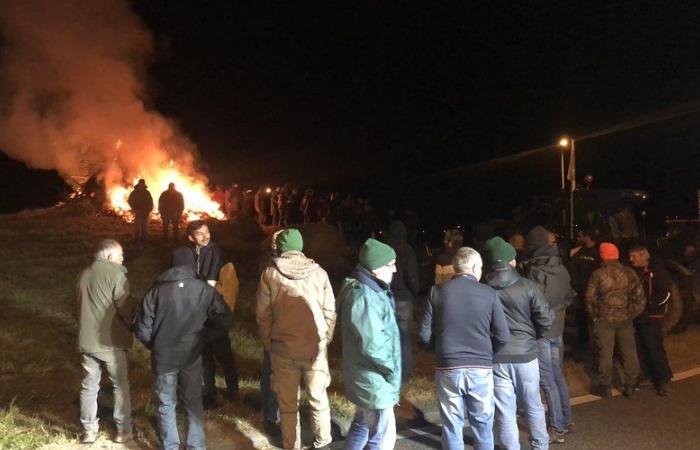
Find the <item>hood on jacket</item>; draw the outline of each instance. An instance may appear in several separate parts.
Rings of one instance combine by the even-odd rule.
[[[526,245],[528,254],[535,256],[539,256],[540,255],[551,247],[549,237],[550,232],[543,227],[538,225],[528,232],[526,238]]]
[[[504,289],[511,286],[517,282],[520,276],[516,270],[509,263],[503,262],[498,262],[493,264],[493,270],[486,275],[486,283],[491,287],[497,290]]]
[[[305,256],[302,252],[294,251],[288,251],[272,259],[273,263],[280,273],[287,278],[294,280],[305,279],[319,268],[319,265],[313,260]]]
[[[179,265],[181,266],[176,266],[169,269],[164,272],[158,277],[157,281],[161,282],[178,281],[188,279],[196,278],[196,275],[194,271],[191,267],[187,266]]]
[[[400,240],[407,240],[407,230],[405,225],[402,221],[398,220],[394,220],[390,225],[389,231],[391,239]]]

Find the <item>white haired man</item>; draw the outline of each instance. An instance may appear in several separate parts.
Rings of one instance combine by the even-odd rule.
[[[511,336],[502,305],[495,290],[484,284],[479,283],[483,265],[481,257],[477,251],[468,247],[462,247],[454,254],[453,263],[455,274],[451,280],[432,289],[419,332],[419,340],[425,344],[434,342],[437,355],[435,376],[442,426],[442,448],[460,450],[464,448],[463,435],[465,411],[474,436],[474,449],[479,450],[494,449],[493,426],[495,407],[493,369],[493,356],[496,351],[508,343]]]
[[[98,430],[97,407],[97,396],[100,386],[102,366],[106,368],[114,388],[114,410],[113,415],[117,430],[115,442],[122,443],[130,440],[132,436],[130,394],[126,351],[132,347],[132,335],[126,319],[131,317],[134,305],[129,300],[129,286],[126,276],[127,271],[123,264],[123,250],[120,244],[112,239],[105,239],[99,243],[93,263],[81,273],[78,284],[79,323],[78,348],[82,355],[82,364],[85,374],[81,385],[80,400],[80,419],[84,429],[82,443],[93,443],[96,439]]]

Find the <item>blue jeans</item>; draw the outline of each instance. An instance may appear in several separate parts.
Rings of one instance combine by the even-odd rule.
[[[572,419],[572,414],[568,389],[561,367],[563,352],[563,337],[559,337],[548,339],[541,339],[537,341],[538,349],[538,357],[540,372],[540,384],[543,390],[548,409],[547,414],[547,419],[548,425],[559,432],[563,432],[566,425],[570,423]]]
[[[202,361],[201,356],[185,367],[167,372],[156,374],[155,389],[158,402],[158,416],[162,445],[165,450],[178,450],[180,442],[176,422],[177,389],[179,384],[183,396],[183,400],[187,413],[187,449],[198,450],[206,448],[203,420],[202,389]]]
[[[271,360],[269,351],[264,351],[261,373],[260,390],[261,388],[261,408],[264,421],[265,420],[276,423],[280,421],[280,413],[276,395],[271,388],[271,375],[272,371],[271,364]]]
[[[396,427],[393,407],[381,410],[376,410],[368,409],[356,406],[355,415],[345,441],[344,450],[389,450],[393,449],[396,441]]]
[[[496,419],[499,441],[506,450],[520,450],[519,436],[516,413],[519,404],[522,408],[530,431],[530,442],[532,450],[546,450],[549,446],[549,437],[545,417],[545,413],[540,394],[538,361],[535,359],[526,363],[502,363],[494,364],[494,384],[495,400],[497,412]]]
[[[97,399],[102,371],[101,367],[104,363],[113,387],[114,397],[113,417],[118,430],[131,431],[131,414],[130,393],[127,358],[125,350],[115,349],[114,351],[91,353],[82,353],[82,366],[85,372],[85,376],[82,381],[80,396],[80,419],[85,431],[98,431],[97,409],[98,411]]]
[[[435,379],[439,403],[442,426],[442,449],[461,450],[465,447],[463,435],[465,402],[469,422],[474,438],[474,450],[494,450],[493,430],[494,410],[495,406],[492,368],[474,368],[461,368],[436,370]]]

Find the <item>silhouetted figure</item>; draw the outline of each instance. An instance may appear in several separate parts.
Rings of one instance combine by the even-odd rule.
[[[149,215],[153,208],[153,199],[151,194],[148,190],[144,179],[140,179],[129,196],[128,199],[128,203],[134,213],[135,219],[135,242],[140,243],[145,242],[147,237],[147,230]]]
[[[168,241],[168,228],[171,223],[173,226],[173,231],[174,241],[178,241],[179,225],[184,209],[184,199],[182,194],[175,189],[175,183],[170,183],[167,190],[160,195],[158,203],[158,207],[163,223],[164,240]]]

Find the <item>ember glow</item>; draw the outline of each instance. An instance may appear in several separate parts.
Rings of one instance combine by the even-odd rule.
[[[155,170],[143,170],[141,175],[135,178],[130,187],[116,186],[108,187],[107,195],[112,209],[130,223],[134,218],[127,200],[129,195],[140,178],[144,178],[154,200],[154,209],[153,213],[157,213],[158,199],[161,193],[168,189],[169,183],[174,183],[177,190],[183,194],[185,206],[184,216],[186,221],[201,219],[211,217],[221,220],[226,219],[219,204],[211,199],[211,195],[207,189],[205,180],[185,175],[178,170],[172,160],[168,167]]]

